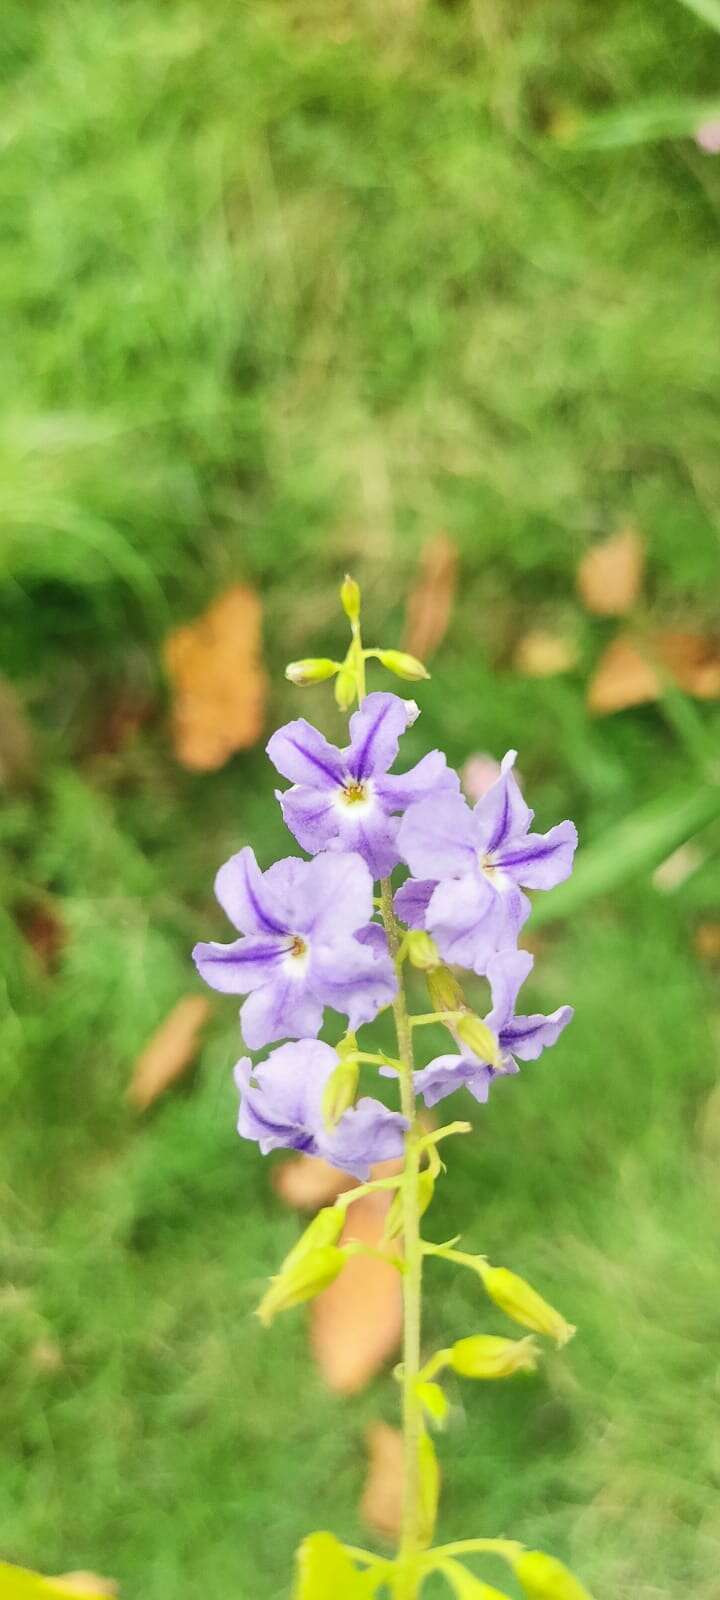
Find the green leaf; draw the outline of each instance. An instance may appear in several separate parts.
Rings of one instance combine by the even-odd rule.
[[[510,1600],[507,1595],[478,1578],[459,1562],[449,1558],[443,1560],[438,1566],[438,1570],[446,1577],[458,1600]]]
[[[595,114],[581,120],[572,133],[562,139],[566,148],[582,150],[610,150],[668,139],[693,136],[702,123],[720,117],[720,99],[706,101],[681,99],[669,96],[655,98]]]
[[[592,899],[610,892],[632,877],[648,873],[675,849],[720,816],[720,785],[694,785],[667,793],[643,806],[612,828],[596,842],[581,850],[573,876],[547,896],[534,902],[533,926],[537,927],[564,918]]]
[[[388,1568],[388,1563],[379,1561],[376,1568],[360,1574],[344,1547],[330,1532],[320,1531],[310,1535],[303,1541],[296,1554],[297,1574],[292,1600],[340,1600],[365,1600],[375,1592]],[[0,1600],[5,1599],[0,1589]]]
[[[682,4],[710,26],[720,32],[720,0],[681,0]]]

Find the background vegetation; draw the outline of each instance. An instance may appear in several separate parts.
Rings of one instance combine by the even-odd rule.
[[[583,117],[658,95],[711,98],[718,89],[717,37],[675,0],[434,0],[273,0],[9,0],[4,15],[0,262],[5,376],[0,397],[0,664],[35,732],[32,771],[7,706],[0,841],[4,974],[0,995],[3,1152],[0,1307],[2,1557],[50,1570],[88,1566],[115,1576],[128,1600],[285,1596],[293,1545],[317,1521],[357,1539],[365,1422],[396,1408],[390,1376],[353,1402],[329,1397],[310,1363],[300,1315],[263,1334],[250,1315],[261,1282],[298,1230],[271,1190],[268,1166],[234,1136],[234,1006],[218,1006],[195,1079],[139,1123],[123,1098],[134,1058],[174,1000],[193,986],[187,955],[195,936],[223,935],[210,890],[216,864],[249,839],[265,860],[287,848],[261,746],[207,777],[181,771],[168,738],[161,647],[169,630],[238,579],[262,591],[272,692],[267,729],[301,705],[280,674],[285,659],[339,645],[336,582],[349,565],[363,584],[371,631],[392,642],[423,540],[444,527],[459,545],[462,579],[451,630],[435,660],[411,754],[439,741],[453,760],[514,745],[542,826],[570,814],[589,840],[688,773],[688,751],[655,707],[593,721],[584,707],[587,678],[613,626],[582,613],[573,580],[583,549],[630,518],[648,539],[651,616],[698,629],[718,623],[717,303],[720,165],[686,139],[587,153],[567,142]],[[474,1141],[454,1151],[434,1237],[455,1231],[529,1275],[580,1325],[580,1337],[538,1380],[463,1395],[445,1446],[444,1536],[508,1530],[568,1557],[602,1600],[719,1600],[720,1553],[718,1387],[717,975],[694,950],[696,924],[716,915],[720,873],[709,837],[702,866],[673,894],[642,877],[543,933],[535,1002],[575,1001],[578,1018],[551,1058],[493,1096]],[[577,670],[537,681],[512,670],[515,640],[537,624],[573,635]],[[477,1326],[476,1291],[438,1270],[428,1332],[447,1341]],[[301,709],[339,731],[324,690]]]

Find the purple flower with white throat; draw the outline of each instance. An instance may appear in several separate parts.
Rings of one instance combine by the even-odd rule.
[[[231,944],[201,943],[192,952],[198,971],[210,986],[225,993],[249,995],[241,1010],[241,1028],[250,1050],[282,1038],[316,1036],[322,1023],[325,1005],[347,1016],[351,1031],[371,1019],[395,997],[396,978],[390,957],[355,937],[369,923],[373,909],[373,885],[368,868],[356,853],[322,855],[309,862],[293,857],[279,861],[262,874],[251,848],[245,847],[219,870],[214,890],[222,907],[242,936]]]
[[[519,1072],[518,1059],[525,1061],[537,1059],[544,1049],[554,1044],[573,1016],[573,1007],[563,1006],[550,1014],[515,1015],[518,992],[533,966],[533,956],[522,950],[505,950],[488,960],[487,973],[491,988],[492,1009],[483,1020],[498,1040],[502,1054],[500,1066],[494,1067],[483,1061],[458,1040],[462,1053],[440,1056],[415,1075],[415,1086],[429,1107],[464,1085],[480,1103],[487,1101],[490,1085],[497,1076]]]
[[[376,879],[388,875],[400,860],[397,844],[398,814],[421,799],[459,791],[459,780],[439,751],[430,752],[409,772],[397,775],[388,773],[398,754],[399,737],[418,715],[416,704],[390,693],[370,693],[349,721],[350,744],[342,750],[332,745],[303,717],[278,730],[270,739],[266,751],[278,771],[293,784],[289,790],[277,794],[286,824],[302,847],[312,854],[322,850],[354,851],[362,856]]]
[[[528,831],[534,814],[526,805],[512,771],[517,752],[511,750],[502,760],[501,775],[472,810],[460,795],[443,795],[431,803],[426,800],[409,808],[399,827],[399,848],[414,877],[396,895],[396,908],[401,916],[410,915],[432,934],[445,958],[484,973],[490,955],[514,941],[531,909],[523,888],[550,889],[570,875],[578,837],[571,821],[562,822],[543,835]]]
[[[371,1097],[361,1098],[354,1107],[345,1112],[331,1132],[324,1125],[322,1105],[325,1087],[338,1062],[336,1051],[322,1041],[304,1038],[274,1050],[265,1061],[254,1068],[248,1057],[240,1060],[235,1069],[235,1079],[241,1098],[237,1132],[243,1137],[257,1141],[263,1154],[277,1148],[295,1149],[319,1157],[360,1179],[366,1180],[373,1163],[401,1156],[407,1121]]]

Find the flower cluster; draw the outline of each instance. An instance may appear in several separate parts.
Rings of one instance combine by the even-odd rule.
[[[291,786],[277,795],[286,824],[311,860],[290,856],[261,872],[252,849],[245,847],[218,871],[216,897],[240,936],[230,944],[197,944],[193,956],[204,981],[222,992],[247,996],[240,1012],[244,1043],[252,1051],[286,1040],[256,1067],[244,1056],[235,1070],[241,1101],[239,1132],[267,1151],[279,1146],[311,1152],[363,1179],[373,1162],[400,1154],[408,1121],[371,1097],[343,1106],[340,1117],[328,1115],[328,1083],[355,1046],[354,1033],[396,999],[399,965],[389,951],[386,928],[375,919],[374,880],[386,881],[401,863],[412,874],[394,895],[394,914],[408,930],[423,930],[437,971],[447,962],[488,978],[492,1005],[485,1019],[468,1028],[462,988],[453,980],[457,1002],[437,1013],[457,1042],[458,1053],[441,1055],[415,1074],[415,1087],[430,1106],[464,1085],[482,1102],[494,1077],[519,1071],[517,1061],[534,1060],[555,1041],[573,1013],[567,1005],[548,1015],[517,1015],[518,992],[532,966],[532,957],[517,948],[517,937],[531,909],[525,889],[550,889],[570,874],[577,833],[567,820],[544,834],[530,832],[532,817],[513,773],[514,751],[505,756],[498,779],[472,810],[461,794],[459,780],[440,751],[433,751],[404,773],[392,773],[402,735],[419,714],[416,704],[391,693],[369,693],[349,720],[349,745],[338,749],[302,717],[275,732],[267,747],[271,762]],[[317,1039],[328,1007],[346,1019],[347,1033],[337,1050]]]

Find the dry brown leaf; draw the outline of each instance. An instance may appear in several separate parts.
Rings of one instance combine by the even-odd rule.
[[[278,1196],[288,1205],[296,1209],[314,1211],[325,1205],[332,1204],[339,1194],[355,1186],[357,1181],[353,1177],[319,1158],[305,1155],[300,1155],[284,1162],[273,1169],[272,1182]]]
[[[645,542],[634,526],[628,524],[606,540],[591,547],[582,559],[577,571],[577,588],[586,610],[599,615],[625,615],[637,601],[641,590],[645,566]]]
[[[399,1347],[402,1330],[402,1292],[400,1275],[395,1267],[375,1257],[359,1256],[349,1260],[340,1276],[312,1303],[310,1338],[314,1357],[328,1386],[337,1393],[351,1394],[361,1390]],[[376,1247],[380,1244],[391,1199],[389,1191],[364,1196],[349,1208],[343,1241],[355,1240]],[[391,1253],[398,1253],[399,1243],[396,1238],[388,1248]]]
[[[194,1059],[198,1049],[200,1032],[211,1011],[211,1004],[204,995],[191,995],[179,1000],[168,1016],[155,1032],[135,1063],[132,1078],[127,1091],[127,1099],[137,1110],[144,1111],[173,1084],[182,1077]]]
[[[171,634],[165,644],[165,662],[174,687],[172,731],[176,755],[183,765],[194,770],[207,771],[219,769],[235,751],[254,745],[262,732],[267,683],[261,660],[261,602],[254,590],[240,584],[219,597],[199,618]]]
[[[663,693],[663,678],[671,678],[685,692],[701,699],[720,699],[720,639],[688,632],[658,631],[642,642],[629,634],[621,634],[604,650],[589,686],[587,698],[588,707],[595,714],[607,714],[656,699]]]
[[[710,963],[720,963],[720,922],[702,922],[696,928],[693,940],[694,949],[701,959]]]
[[[458,555],[454,541],[446,533],[440,533],[424,544],[420,557],[420,570],[408,597],[402,649],[424,661],[430,658],[444,638],[450,621],[455,597]]]
[[[67,931],[53,903],[49,899],[41,903],[22,905],[17,912],[17,922],[24,937],[34,952],[42,968],[49,973],[56,969],[67,937]]]
[[[64,1574],[47,1580],[55,1592],[71,1596],[114,1597],[119,1593],[117,1583],[107,1578],[101,1577],[91,1572],[78,1571]]]
[[[538,629],[530,632],[518,641],[514,654],[513,663],[515,670],[526,676],[543,678],[571,671],[577,666],[578,654],[575,642],[569,638],[553,634],[549,631]]]
[[[383,1422],[374,1422],[366,1428],[365,1438],[368,1454],[368,1470],[360,1505],[360,1513],[363,1520],[372,1530],[390,1538],[396,1538],[402,1525],[403,1497],[403,1437],[399,1430]]]

